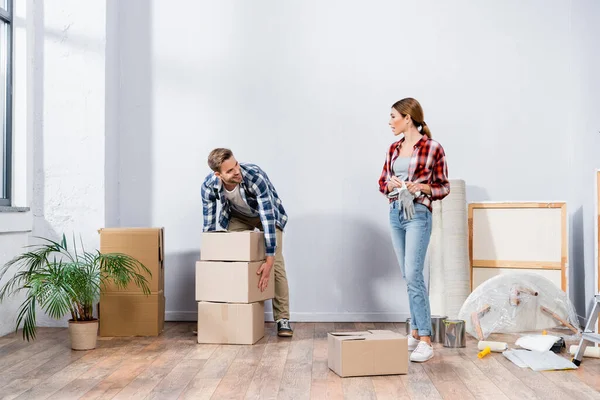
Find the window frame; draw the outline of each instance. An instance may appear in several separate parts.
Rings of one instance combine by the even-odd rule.
[[[4,165],[2,169],[4,174],[3,178],[6,192],[4,197],[0,196],[0,206],[11,206],[12,192],[12,126],[13,112],[12,107],[13,101],[13,45],[12,41],[13,35],[13,0],[7,0],[7,5],[6,9],[0,7],[0,21],[6,23],[7,27],[7,52],[6,97],[6,108],[4,112],[6,121],[5,130],[6,128],[5,140],[0,149],[4,154]]]

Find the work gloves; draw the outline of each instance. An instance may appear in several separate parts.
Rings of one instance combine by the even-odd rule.
[[[399,189],[398,196],[398,200],[402,205],[405,220],[412,220],[415,212],[414,203],[414,196],[409,191],[403,182],[403,186]]]
[[[416,197],[420,196],[421,192],[417,192],[413,196],[407,188],[405,183],[403,181],[403,187],[394,189],[388,196],[392,197],[398,194],[398,201],[402,206],[403,213],[404,219],[409,220],[413,218],[415,213],[414,200]]]

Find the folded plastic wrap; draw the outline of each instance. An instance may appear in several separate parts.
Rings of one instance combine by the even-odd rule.
[[[548,279],[538,274],[530,272],[514,272],[502,274],[487,280],[479,286],[472,292],[464,303],[459,313],[459,319],[466,321],[466,332],[479,340],[483,340],[493,333],[512,333],[538,331],[548,329],[563,328],[568,336],[579,335],[580,331],[576,311],[565,293]]]

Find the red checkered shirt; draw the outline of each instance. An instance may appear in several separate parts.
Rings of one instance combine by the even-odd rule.
[[[450,190],[446,160],[444,149],[438,142],[424,135],[415,145],[409,165],[408,178],[411,182],[428,184],[431,188],[431,195],[427,195],[423,194],[414,201],[427,206],[429,210],[432,210],[431,203],[435,200],[441,200],[449,194]],[[393,165],[399,154],[401,146],[404,141],[404,136],[399,140],[391,145],[387,154],[382,173],[379,179],[379,191],[385,195],[388,194],[387,184],[393,175]],[[392,201],[398,198],[396,197],[389,200]]]

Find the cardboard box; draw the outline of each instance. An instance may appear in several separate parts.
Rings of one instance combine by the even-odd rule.
[[[99,326],[100,336],[157,336],[164,331],[165,311],[165,297],[161,290],[159,293],[146,296],[142,294],[124,293],[111,293],[101,294],[99,305]]]
[[[267,289],[262,293],[258,287],[258,283],[261,277],[257,273],[263,262],[222,262],[198,261],[196,264],[196,301],[239,303],[251,303],[274,298],[274,269],[272,269],[269,278]]]
[[[203,232],[201,238],[201,242],[200,261],[244,261],[248,262],[264,260],[266,259],[264,243],[264,232],[256,231],[226,232],[218,231]]]
[[[334,332],[328,333],[328,367],[341,377],[408,374],[408,341],[406,336],[387,330],[370,330],[362,332]]]
[[[155,294],[160,291],[164,290],[164,228],[104,228],[99,231],[100,235],[100,252],[104,254],[109,253],[123,253],[135,258],[151,271],[152,277],[145,273],[142,274],[147,278],[149,290]],[[111,281],[104,290],[106,292],[123,292],[142,293],[141,289],[136,286],[133,282],[123,289],[119,289]]]
[[[255,343],[261,339],[264,335],[264,302],[257,302],[249,304],[237,304],[202,302],[198,302],[198,322],[197,337],[198,343],[223,344],[245,344],[250,345]]]

